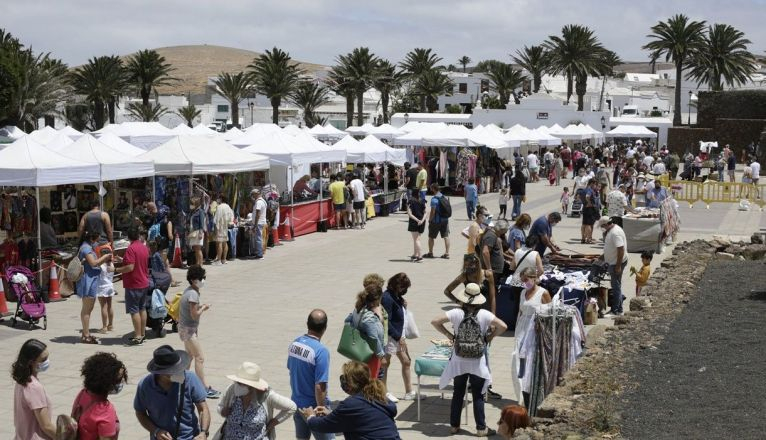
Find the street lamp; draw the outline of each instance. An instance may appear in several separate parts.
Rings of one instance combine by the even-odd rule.
[[[407,113],[405,113],[404,116],[405,124],[408,123],[409,118],[409,114]]]
[[[254,121],[253,120],[253,112],[255,104],[251,101],[248,104],[249,110],[250,108],[251,123],[250,125],[252,126]]]
[[[602,132],[606,127],[606,121],[604,116],[602,116],[600,120],[602,129]]]
[[[691,126],[691,114],[690,110],[691,106],[691,102],[693,94],[692,90],[689,90],[688,112],[688,125]]]

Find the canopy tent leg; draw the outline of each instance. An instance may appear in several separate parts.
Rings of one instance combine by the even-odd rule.
[[[36,196],[37,214],[37,240],[38,262],[38,270],[43,270],[42,263],[42,256],[41,235],[41,231],[40,208],[41,205],[40,200],[40,196],[39,187],[35,187]],[[42,277],[37,280],[39,281]]]

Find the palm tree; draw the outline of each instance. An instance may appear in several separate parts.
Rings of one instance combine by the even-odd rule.
[[[364,122],[363,103],[364,105],[364,93],[372,86],[377,75],[377,66],[379,58],[369,51],[367,47],[354,48],[352,52],[346,55],[339,56],[338,61],[343,66],[347,76],[347,80],[354,84],[355,94],[357,101],[357,123],[360,127]]]
[[[87,64],[77,68],[69,74],[68,81],[75,93],[84,96],[86,100],[93,104],[93,116],[96,129],[102,128],[108,115],[110,123],[114,123],[116,103],[120,95],[124,92],[127,76],[119,56],[102,56],[90,59]]]
[[[502,106],[508,104],[510,97],[514,90],[522,85],[526,76],[519,70],[514,69],[510,64],[502,63],[497,63],[492,66],[487,74],[491,84],[492,89],[496,91],[499,96],[499,99]]]
[[[516,56],[512,56],[514,62],[526,70],[532,75],[533,81],[533,93],[538,93],[541,85],[543,75],[549,68],[550,62],[544,47],[540,45],[534,45],[530,47],[524,46],[523,50],[517,50]]]
[[[128,104],[127,109],[129,115],[138,121],[149,122],[158,121],[161,117],[169,112],[167,108],[158,103],[151,105],[146,105],[133,102]]]
[[[471,58],[465,55],[457,59],[457,63],[461,65],[464,73],[466,72],[466,69],[467,65],[471,63]]]
[[[455,84],[441,70],[433,69],[420,74],[414,86],[416,93],[426,100],[426,110],[431,113],[437,111],[438,107],[438,96],[451,92]]]
[[[179,108],[175,113],[186,121],[187,126],[191,128],[193,127],[193,124],[197,117],[201,116],[201,110],[197,109],[195,105],[191,101],[188,105]]]
[[[747,49],[747,45],[752,44],[750,40],[745,38],[744,33],[727,24],[716,24],[708,28],[708,34],[703,37],[704,41],[702,49],[691,57],[688,64],[690,69],[686,76],[687,79],[694,79],[699,85],[707,83],[712,91],[722,91],[725,83],[731,87],[742,84],[752,79],[751,75],[756,72],[755,57]]]
[[[380,59],[376,67],[377,73],[373,85],[381,93],[381,102],[383,117],[383,123],[389,123],[389,108],[390,98],[393,93],[400,88],[403,80],[402,73],[397,70],[395,65],[384,59]]]
[[[602,79],[602,85],[599,102],[598,111],[602,111],[603,107],[603,99],[605,91],[605,87],[607,79],[607,77],[616,75],[615,74],[614,68],[622,63],[621,58],[614,52],[610,50],[606,50],[603,57],[602,69],[601,73]]]
[[[142,50],[128,58],[126,66],[128,73],[130,82],[138,88],[138,92],[144,106],[149,108],[149,100],[152,93],[158,87],[172,84],[178,80],[170,76],[171,72],[174,70],[170,64],[165,61],[167,60],[156,51],[148,50]]]
[[[269,99],[272,106],[272,122],[277,125],[279,121],[279,107],[283,99],[288,98],[298,85],[299,79],[302,72],[292,60],[289,54],[276,47],[271,50],[268,50],[255,59],[249,66],[254,77],[254,83],[257,91],[265,96]]]
[[[406,55],[404,60],[399,64],[405,73],[406,78],[412,86],[418,82],[420,76],[435,69],[437,65],[443,59],[432,52],[432,49],[419,48],[415,48]],[[426,95],[420,95],[420,111],[426,111]]]
[[[555,74],[565,74],[567,79],[567,104],[571,98],[574,82],[577,82],[576,92],[578,97],[578,111],[583,111],[583,101],[586,90],[588,75],[596,76],[600,72],[604,48],[589,28],[581,25],[567,25],[562,28],[562,36],[551,36],[542,44],[550,53],[551,71]]]
[[[329,95],[329,90],[323,85],[307,79],[300,81],[296,89],[290,97],[296,106],[303,110],[304,121],[307,127],[311,128],[321,122],[321,118],[316,114],[316,110],[320,107],[330,102]]]
[[[218,92],[230,102],[232,124],[239,129],[239,104],[241,100],[250,94],[253,86],[252,76],[244,72],[240,72],[235,74],[226,73],[222,73],[214,80],[214,84]]]
[[[326,80],[327,85],[334,93],[345,98],[346,104],[346,126],[349,127],[353,125],[354,103],[354,95],[355,89],[353,83],[349,81],[345,66],[338,64],[331,69]]]
[[[652,40],[642,48],[660,56],[665,55],[665,60],[674,62],[676,69],[676,76],[673,125],[677,126],[681,125],[681,93],[682,71],[689,60],[704,47],[703,33],[706,21],[691,21],[686,15],[678,14],[670,18],[665,22],[660,22],[651,28],[652,33],[646,36]]]

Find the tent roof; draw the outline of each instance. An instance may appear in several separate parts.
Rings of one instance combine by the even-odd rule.
[[[254,140],[252,144],[246,147],[243,151],[259,154],[269,157],[272,163],[291,166],[324,162],[343,162],[346,158],[346,151],[341,148],[331,148],[318,141],[306,133],[299,136],[292,136],[284,132],[275,132]]]
[[[73,143],[58,151],[63,155],[74,160],[79,160],[90,163],[96,163],[100,165],[100,181],[107,181],[152,176],[154,175],[154,165],[152,161],[144,159],[138,159],[134,156],[125,154],[113,148],[90,135],[85,134]]]
[[[462,125],[448,125],[442,129],[423,136],[423,145],[429,146],[452,147],[468,147],[486,145],[483,141],[474,139],[469,129]]]
[[[406,132],[389,124],[383,124],[370,130],[368,134],[372,134],[378,138],[393,138],[393,137],[405,134]]]
[[[618,126],[604,134],[608,137],[625,138],[656,138],[658,134],[644,126],[622,125],[618,125]]]
[[[70,137],[63,133],[58,133],[56,136],[50,139],[46,142],[37,142],[52,150],[57,151],[67,146],[72,144],[74,141]]]
[[[334,138],[338,138],[347,137],[349,134],[340,130],[329,124],[325,125],[326,126],[316,125],[307,131],[314,136],[319,137]]]
[[[46,126],[41,129],[35,130],[29,134],[32,140],[42,145],[46,145],[48,143],[60,133],[50,126]]]
[[[194,134],[193,129],[186,124],[182,123],[171,129],[172,132],[179,135],[186,134]]]
[[[190,134],[198,135],[207,136],[211,137],[220,135],[219,134],[219,132],[213,130],[202,124],[198,124],[191,129],[192,133]]]
[[[346,128],[346,132],[355,135],[365,135],[369,133],[375,128],[372,124],[368,123],[366,123],[361,126],[353,126]]]
[[[231,127],[233,128],[229,129],[224,133],[221,136],[223,139],[228,141],[234,139],[243,135],[244,133],[243,131],[236,127]]]
[[[145,153],[146,151],[140,148],[136,147],[125,141],[121,138],[112,133],[106,133],[97,138],[100,142],[125,155],[134,157],[139,155]]]
[[[77,140],[78,139],[84,135],[85,134],[75,129],[70,126],[66,126],[61,129],[58,130],[59,133],[68,136],[73,140]]]
[[[242,136],[236,137],[228,141],[233,145],[242,148],[249,146],[269,135],[275,133],[280,133],[287,134],[275,124],[256,123],[247,128]]]
[[[141,159],[153,160],[155,164],[155,173],[159,175],[198,175],[239,172],[268,169],[269,165],[267,157],[248,154],[232,146],[222,139],[215,137],[211,138],[203,136],[187,135],[182,135],[173,138],[152,150],[137,157]]]
[[[0,185],[9,186],[30,186],[34,187],[95,182],[99,182],[99,165],[92,163],[87,163],[66,157],[43,146],[27,135],[11,144],[0,152]]]
[[[418,146],[423,145],[423,138],[432,133],[446,128],[447,124],[439,122],[441,123],[418,123],[417,128],[401,136],[394,137],[394,145],[411,146]]]

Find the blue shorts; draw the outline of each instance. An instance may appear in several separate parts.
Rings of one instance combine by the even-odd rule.
[[[133,289],[125,288],[125,305],[127,314],[135,314],[146,308],[148,295],[148,288],[138,289]]]
[[[300,413],[299,411],[294,413],[293,418],[295,426],[295,435],[296,439],[303,440],[307,440],[311,438],[312,434],[315,440],[335,440],[335,433],[323,433],[315,432],[311,432],[306,421]]]
[[[344,203],[342,204],[334,204],[334,208],[336,212],[341,212],[345,210],[346,206],[346,204]]]

